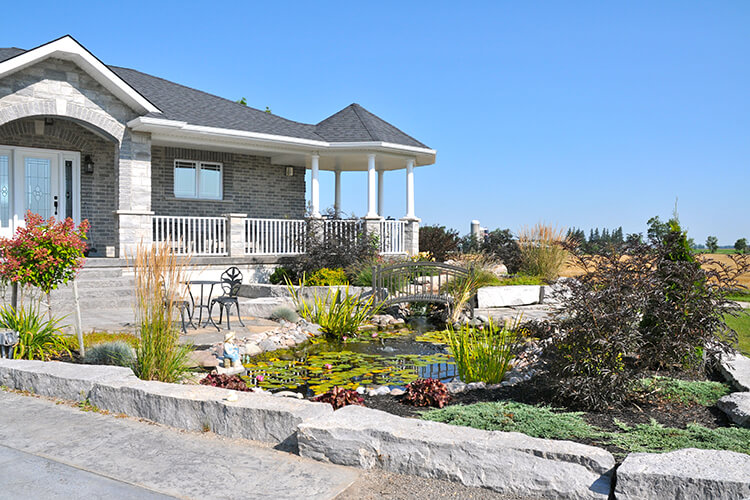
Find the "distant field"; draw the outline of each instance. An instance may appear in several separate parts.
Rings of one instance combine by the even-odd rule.
[[[732,264],[730,257],[728,257],[727,253],[734,253],[732,248],[732,252],[709,254],[701,254],[701,255],[726,264]],[[569,262],[563,269],[560,276],[567,277],[574,277],[581,274],[581,270],[577,268]],[[740,285],[743,285],[749,289],[750,289],[750,273],[746,273],[738,279]],[[722,250],[729,250],[727,249],[719,249]]]
[[[717,254],[735,254],[736,250],[733,248],[720,248],[714,253]],[[708,253],[708,249],[698,249],[697,248],[696,253]]]

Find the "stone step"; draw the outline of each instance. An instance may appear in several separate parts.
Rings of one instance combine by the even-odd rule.
[[[115,278],[122,277],[124,271],[120,268],[88,268],[84,267],[79,273],[77,279],[80,281],[92,279]]]

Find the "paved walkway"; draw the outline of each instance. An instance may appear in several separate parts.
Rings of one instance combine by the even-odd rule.
[[[324,464],[267,448],[248,441],[222,438],[215,435],[184,432],[127,418],[121,418],[89,412],[47,400],[0,391],[0,467],[1,472],[0,498],[70,499],[109,498],[160,498],[331,499],[346,489],[358,478],[359,470]]]

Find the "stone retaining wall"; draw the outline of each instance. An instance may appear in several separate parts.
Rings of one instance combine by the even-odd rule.
[[[504,493],[549,498],[587,499],[607,499],[610,492],[612,479],[617,476],[616,498],[744,498],[750,496],[750,456],[733,452],[689,449],[663,454],[630,454],[616,472],[614,458],[605,450],[568,441],[537,439],[518,433],[493,432],[405,418],[362,407],[348,406],[334,412],[328,404],[201,386],[172,384],[138,380],[128,368],[49,362],[0,359],[0,385],[51,397],[78,401],[87,400],[102,409],[148,419],[170,426],[195,431],[211,430],[220,435],[263,441],[323,461],[366,468],[378,467],[396,472],[451,480]]]

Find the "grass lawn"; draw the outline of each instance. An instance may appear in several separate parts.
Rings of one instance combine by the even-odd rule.
[[[745,308],[739,317],[728,316],[725,318],[726,324],[736,331],[738,335],[739,349],[743,354],[750,356],[750,311]]]

